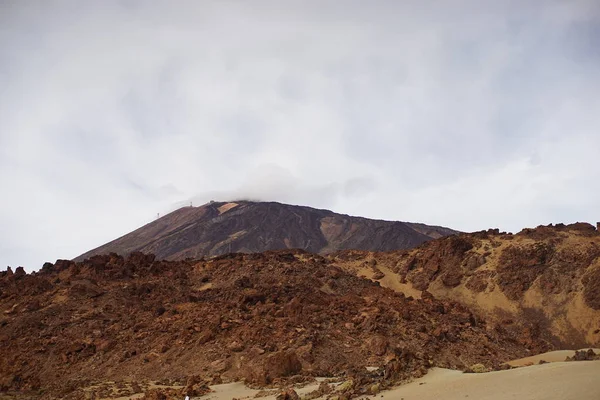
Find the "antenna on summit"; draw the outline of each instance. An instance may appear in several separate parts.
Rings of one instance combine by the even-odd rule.
[[[156,218],[157,219],[159,219],[160,215],[161,214],[157,213]]]
[[[192,201],[190,201],[190,207],[194,207],[192,205]]]

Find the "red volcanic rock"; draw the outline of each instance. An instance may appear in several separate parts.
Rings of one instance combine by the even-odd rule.
[[[502,252],[497,269],[499,276],[500,285],[504,293],[511,299],[518,299],[546,269],[551,258],[554,252],[554,246],[543,243],[536,243],[532,245],[520,246],[511,246]]]
[[[559,224],[524,230],[516,235],[502,233],[498,229],[448,237],[428,242],[414,249],[382,253],[351,251],[338,252],[328,256],[338,266],[351,272],[360,273],[356,266],[363,265],[365,261],[375,260],[378,269],[386,272],[386,279],[379,282],[415,298],[414,289],[424,291],[422,298],[427,301],[430,295],[462,302],[472,307],[474,312],[495,324],[502,332],[507,331],[524,338],[520,342],[527,346],[536,346],[537,341],[526,339],[531,336],[543,339],[560,348],[597,347],[600,342],[600,233],[589,224],[578,223],[569,225]],[[445,337],[446,333],[437,328],[436,332]],[[404,318],[409,319],[410,315],[403,313]],[[581,316],[574,319],[572,315]]]
[[[289,388],[282,392],[276,396],[276,400],[300,400],[300,398],[296,392],[293,389]]]
[[[437,300],[425,291],[421,299],[412,299],[345,271],[323,257],[300,251],[284,251],[255,254],[233,254],[208,260],[158,261],[154,257],[135,254],[125,259],[116,255],[98,256],[89,262],[56,264],[42,273],[30,274],[16,280],[6,273],[0,279],[0,389],[20,391],[31,397],[59,398],[83,393],[83,388],[93,386],[91,382],[176,379],[191,392],[203,393],[206,383],[246,379],[249,384],[283,384],[312,376],[330,376],[354,373],[352,395],[365,394],[373,384],[390,385],[401,380],[423,375],[431,365],[454,368],[480,363],[488,365],[524,356],[532,346],[545,346],[536,337],[497,331],[460,304]],[[182,398],[186,393],[159,389],[146,391],[146,398]],[[379,375],[365,372],[367,366],[381,366],[386,372]]]
[[[600,268],[597,268],[582,279],[585,285],[583,293],[586,304],[590,307],[596,310],[600,310]]]

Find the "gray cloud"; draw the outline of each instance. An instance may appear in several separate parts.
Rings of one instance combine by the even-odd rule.
[[[599,45],[600,8],[596,1],[490,2],[464,0],[438,1],[286,1],[104,1],[100,2],[8,0],[0,5],[0,220],[0,265],[23,265],[31,270],[59,257],[70,258],[140,226],[182,202],[245,197],[310,205],[369,217],[418,221],[446,225],[465,231],[495,226],[512,231],[542,223],[600,219],[595,212],[600,196],[596,151],[600,148]]]
[[[329,207],[343,199],[350,200],[363,198],[376,191],[376,181],[371,177],[357,177],[342,181],[336,180],[332,176],[329,181],[325,180],[312,180],[294,175],[289,169],[283,168],[276,164],[263,164],[243,175],[245,179],[241,185],[231,190],[209,191],[177,204],[175,208],[192,203],[197,205],[206,203],[212,200],[220,200],[224,199],[235,200],[276,201],[293,204],[302,205],[308,204],[314,207],[323,208]]]

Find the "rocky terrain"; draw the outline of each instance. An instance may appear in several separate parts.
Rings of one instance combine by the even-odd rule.
[[[154,254],[161,259],[178,260],[220,255],[235,252],[249,253],[283,249],[298,248],[314,253],[324,254],[345,249],[355,249],[375,251],[385,251],[412,248],[429,240],[458,233],[452,229],[415,223],[375,220],[338,214],[330,211],[271,202],[236,201],[227,203],[221,202],[212,202],[199,207],[183,207],[124,236],[79,256],[75,261],[81,261],[93,255],[113,253],[125,255],[135,251]]]
[[[166,398],[159,385],[179,385],[174,396],[206,393],[208,384],[241,380],[252,386],[266,387],[307,380],[314,376],[345,377],[346,383],[339,387],[345,398],[374,391],[424,374],[433,366],[464,370],[479,363],[490,369],[500,369],[505,361],[548,350],[552,347],[541,338],[543,332],[488,322],[456,302],[435,299],[428,291],[419,292],[419,299],[402,294],[336,266],[342,255],[330,259],[298,250],[250,254],[232,254],[209,259],[164,261],[136,252],[124,258],[115,254],[94,256],[81,263],[63,260],[46,264],[39,272],[27,274],[22,270],[0,272],[0,395],[27,398],[105,398],[147,392],[147,398]],[[415,266],[406,271],[408,281],[420,282],[423,290],[438,278],[449,276],[446,263],[426,279],[415,278],[430,265],[409,255],[397,258]],[[438,241],[437,246],[462,249],[462,237]],[[443,256],[456,261],[465,254],[448,250]],[[481,240],[494,240],[500,235],[483,233]],[[468,280],[466,272],[464,278],[455,278],[452,283]],[[425,246],[412,255],[426,253]],[[394,273],[403,273],[401,262]],[[588,282],[597,277],[586,274]],[[508,285],[508,293],[518,293]]]
[[[447,237],[426,243],[412,250],[383,253],[347,251],[329,256],[335,264],[350,272],[368,277],[396,291],[418,297],[424,289],[438,298],[457,301],[467,306],[475,313],[509,330],[525,328],[542,336],[558,348],[579,348],[600,345],[600,234],[594,226],[584,223],[542,226],[534,229],[526,229],[514,235],[493,230]]]

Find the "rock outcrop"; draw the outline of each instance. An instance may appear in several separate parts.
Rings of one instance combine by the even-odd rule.
[[[600,233],[591,225],[582,223],[552,225],[524,230],[514,235],[494,230],[451,236],[426,243],[412,250],[383,253],[373,253],[357,251],[346,251],[328,256],[336,265],[350,272],[363,275],[408,295],[427,291],[437,298],[453,300],[467,305],[474,313],[507,330],[526,330],[551,342],[557,347],[569,349],[600,345]],[[372,270],[375,263],[377,268],[380,273]]]

